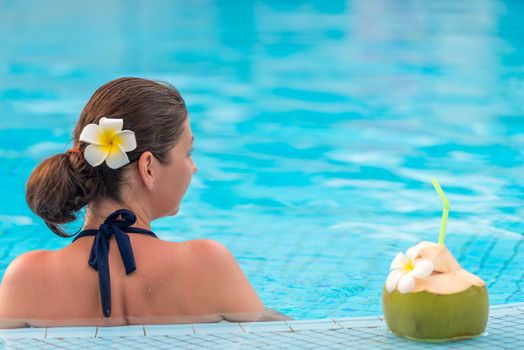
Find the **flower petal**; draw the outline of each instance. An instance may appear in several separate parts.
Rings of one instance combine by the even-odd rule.
[[[137,146],[136,140],[135,133],[129,130],[124,130],[120,132],[119,132],[114,135],[114,142],[116,142],[122,151],[127,152],[133,151]]]
[[[409,259],[414,260],[418,257],[420,250],[428,246],[430,246],[433,244],[430,242],[422,241],[424,242],[420,242],[414,246],[409,248],[406,252],[406,255]]]
[[[101,164],[106,158],[109,153],[110,149],[110,146],[103,146],[91,144],[86,147],[86,148],[84,152],[84,157],[89,164],[94,167],[95,167]]]
[[[119,118],[108,118],[104,117],[100,119],[99,124],[106,133],[112,133],[110,134],[116,133],[122,131],[123,125],[123,119]]]
[[[386,289],[391,293],[397,286],[397,284],[400,279],[405,273],[404,271],[399,269],[394,269],[396,270],[391,271],[387,278],[386,283]]]
[[[418,244],[416,245],[411,247],[406,251],[406,255],[409,259],[413,260],[417,257],[419,252],[421,248]]]
[[[419,258],[421,259],[416,259],[414,262],[414,268],[412,272],[413,276],[417,278],[424,278],[430,276],[434,268],[434,265],[432,261],[428,259],[424,258]]]
[[[129,160],[125,152],[120,149],[117,145],[113,145],[110,151],[107,156],[106,160],[106,164],[112,169],[116,169],[120,167],[129,163]]]
[[[415,281],[413,276],[412,273],[408,273],[403,276],[400,279],[398,283],[398,289],[400,293],[404,294],[409,292],[413,289],[415,285]]]
[[[104,141],[105,141],[103,129],[98,125],[96,124],[89,124],[84,127],[84,128],[81,133],[79,139],[80,141],[87,142],[91,144],[100,145],[106,145]]]
[[[403,268],[404,264],[404,263],[406,259],[403,253],[401,252],[399,252],[393,260],[390,266],[390,270],[394,269],[398,269]]]

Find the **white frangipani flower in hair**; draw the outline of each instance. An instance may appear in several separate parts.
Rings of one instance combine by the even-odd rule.
[[[398,288],[399,292],[403,294],[410,292],[415,286],[415,278],[424,278],[430,276],[434,268],[433,262],[431,260],[423,258],[417,258],[419,251],[424,246],[417,245],[408,249],[405,256],[402,252],[398,253],[392,262],[390,268],[390,273],[386,281],[386,288],[390,293],[396,288]]]
[[[137,145],[134,131],[126,130],[122,130],[123,126],[123,119],[112,119],[104,117],[100,119],[99,124],[89,124],[85,126],[81,133],[79,140],[85,142],[89,143],[84,152],[84,156],[86,160],[91,166],[95,167],[101,164],[105,161],[110,168],[115,169],[130,163],[126,153],[135,150]]]

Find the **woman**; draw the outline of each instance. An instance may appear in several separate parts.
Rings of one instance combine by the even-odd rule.
[[[184,242],[168,242],[158,239],[151,231],[151,220],[177,214],[182,199],[197,168],[191,157],[193,137],[185,104],[177,90],[172,85],[136,78],[123,78],[109,82],[97,90],[84,108],[74,131],[74,148],[45,160],[32,172],[27,185],[27,201],[31,209],[42,218],[53,232],[63,237],[68,237],[60,226],[74,221],[81,210],[86,209],[83,230],[69,246],[56,251],[32,251],[16,258],[6,270],[0,289],[0,328],[32,326],[111,325],[184,322],[212,322],[222,320],[256,320],[286,318],[282,315],[269,314],[232,255],[224,246],[212,240],[202,239]]]

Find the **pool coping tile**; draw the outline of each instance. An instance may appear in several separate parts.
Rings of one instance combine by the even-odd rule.
[[[46,337],[46,333],[47,329],[45,328],[36,328],[30,327],[32,328],[22,328],[4,329],[0,329],[0,338],[8,339],[17,338],[36,338],[40,339],[40,338],[44,339]]]
[[[507,316],[516,315],[522,314],[523,312],[517,308],[507,307],[503,308],[493,308],[489,310],[489,317],[496,318]]]
[[[387,328],[382,316],[368,316],[364,317],[350,317],[326,319],[317,319],[261,322],[228,322],[184,324],[136,325],[105,327],[68,327],[0,329],[0,340],[27,338],[39,339],[84,338],[136,337],[153,336],[180,336],[184,335],[199,338],[213,337],[213,334],[222,334],[226,336],[237,337],[241,334],[246,335],[260,333],[273,333],[280,332],[299,335],[303,331],[321,331],[354,330],[356,335],[366,337],[381,333],[376,328]],[[513,303],[515,304],[497,305],[490,308],[488,328],[500,326],[496,319],[509,318],[500,322],[514,322],[510,319],[519,320],[524,319],[524,303]],[[359,334],[359,330],[365,331],[365,329],[371,330],[363,334]],[[513,327],[519,327],[523,323],[519,321]],[[261,338],[267,335],[260,334]]]
[[[66,338],[89,337],[95,337],[97,331],[97,327],[53,327],[47,328],[45,339],[53,338]]]
[[[163,324],[161,325],[144,325],[145,335],[148,336],[166,336],[187,335],[194,335],[195,333],[192,324]]]
[[[490,305],[490,309],[510,308],[523,308],[524,306],[524,302],[518,302],[514,303],[506,304]]]
[[[379,327],[384,325],[383,318],[378,316],[371,316],[369,317],[357,317],[335,318],[334,321],[335,323],[342,326],[342,328],[346,328]]]
[[[286,321],[270,321],[266,322],[240,322],[239,324],[242,329],[247,333],[268,332],[292,332],[291,328],[287,325]]]
[[[238,323],[232,322],[230,323],[196,323],[192,324],[193,328],[195,334],[202,334],[223,333],[245,333],[244,329]]]
[[[95,337],[99,338],[100,337],[110,337],[133,336],[145,336],[145,329],[143,325],[130,325],[126,326],[117,326],[97,327],[97,331]]]
[[[334,319],[314,319],[312,320],[299,320],[285,321],[286,323],[291,329],[294,332],[302,330],[322,330],[339,329],[344,328],[335,322]]]

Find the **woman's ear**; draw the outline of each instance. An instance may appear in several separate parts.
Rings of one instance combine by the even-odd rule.
[[[154,183],[154,177],[155,175],[153,167],[154,163],[156,160],[154,156],[151,152],[147,151],[142,153],[138,161],[138,171],[141,178],[144,184],[147,189],[152,190]]]

